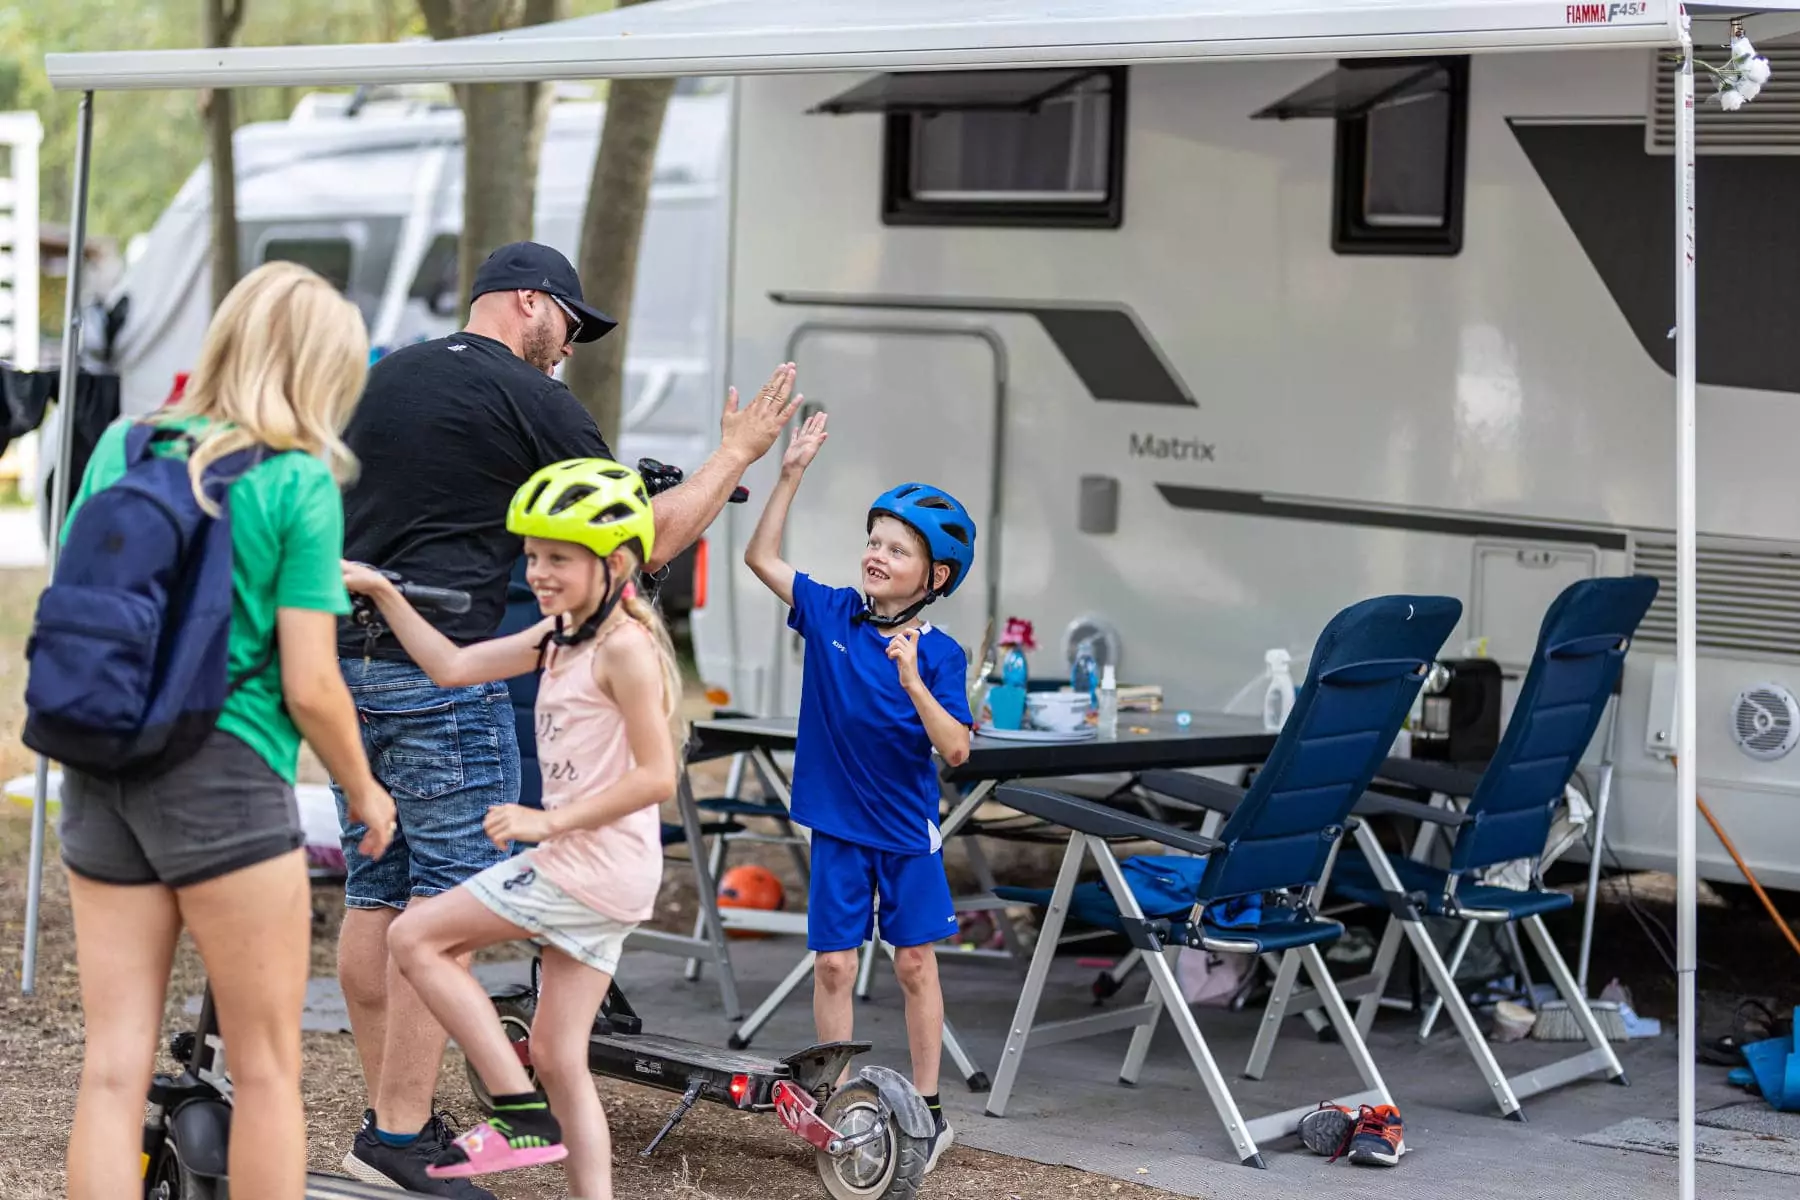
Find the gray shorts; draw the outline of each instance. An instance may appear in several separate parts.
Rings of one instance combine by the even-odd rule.
[[[270,768],[261,755],[230,733],[214,731],[196,754],[164,775],[150,780],[115,782],[65,770],[59,828],[63,862],[72,873],[97,882],[125,886],[159,883],[174,888],[192,886],[298,849],[304,840],[294,789]]]

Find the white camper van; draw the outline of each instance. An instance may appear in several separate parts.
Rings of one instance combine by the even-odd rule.
[[[831,437],[789,522],[789,557],[829,581],[852,584],[867,502],[886,486],[921,477],[958,493],[980,522],[975,577],[931,615],[973,652],[989,617],[1026,616],[1038,629],[1037,673],[1064,671],[1076,625],[1114,645],[1122,682],[1161,683],[1170,707],[1217,708],[1259,675],[1266,648],[1286,647],[1298,660],[1340,606],[1383,591],[1443,592],[1463,599],[1465,640],[1520,675],[1550,599],[1577,577],[1647,571],[1664,585],[1629,659],[1613,742],[1617,768],[1607,840],[1627,866],[1673,868],[1674,571],[1671,113],[1666,65],[1636,50],[1319,63],[1306,61],[859,75],[748,76],[737,81],[730,263],[730,377],[791,357],[808,403],[831,412]],[[1794,471],[1800,440],[1800,52],[1772,43],[1773,83],[1746,113],[1699,113],[1700,368],[1699,789],[1767,885],[1800,889],[1800,501]],[[740,710],[794,712],[802,649],[740,557],[775,470],[773,455],[746,479],[757,498],[712,529],[709,600],[692,621],[701,675]],[[1741,878],[1716,841],[1701,839],[1706,878]]]
[[[246,269],[275,258],[304,262],[338,284],[361,308],[378,352],[451,332],[466,318],[467,299],[458,293],[457,256],[462,209],[462,117],[455,104],[391,92],[385,94],[313,93],[303,98],[288,121],[247,124],[234,135],[241,262]],[[717,443],[724,297],[725,181],[729,95],[713,81],[684,80],[666,113],[642,239],[632,317],[619,334],[627,339],[624,433],[614,451],[629,463],[645,455],[692,470]],[[122,412],[149,412],[167,400],[177,375],[191,368],[210,316],[210,185],[203,162],[156,223],[83,343],[86,354],[120,376]],[[605,104],[564,100],[554,104],[541,155],[534,236],[575,259]],[[674,577],[664,594],[679,606],[687,589]],[[55,445],[54,415],[47,441]],[[40,477],[53,466],[44,456]]]

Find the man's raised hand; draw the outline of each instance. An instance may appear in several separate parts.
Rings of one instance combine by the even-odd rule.
[[[737,451],[748,461],[758,461],[773,445],[788,421],[801,404],[804,396],[792,394],[796,371],[792,362],[781,364],[749,403],[740,408],[735,387],[730,389],[721,423],[722,446]]]

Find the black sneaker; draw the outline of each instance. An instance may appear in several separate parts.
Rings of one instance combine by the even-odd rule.
[[[441,1112],[434,1114],[414,1142],[402,1147],[389,1146],[376,1135],[373,1110],[365,1110],[363,1124],[342,1164],[345,1171],[354,1178],[373,1185],[400,1188],[427,1195],[447,1197],[453,1200],[496,1200],[495,1195],[462,1178],[434,1179],[425,1171],[452,1142],[454,1135]]]

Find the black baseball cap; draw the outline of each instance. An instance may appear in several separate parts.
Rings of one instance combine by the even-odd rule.
[[[565,304],[580,317],[580,328],[574,340],[580,344],[595,341],[617,327],[615,320],[584,302],[578,274],[566,257],[552,247],[529,241],[521,241],[502,246],[492,252],[476,271],[471,293],[471,301],[487,293],[519,289],[545,292]]]

